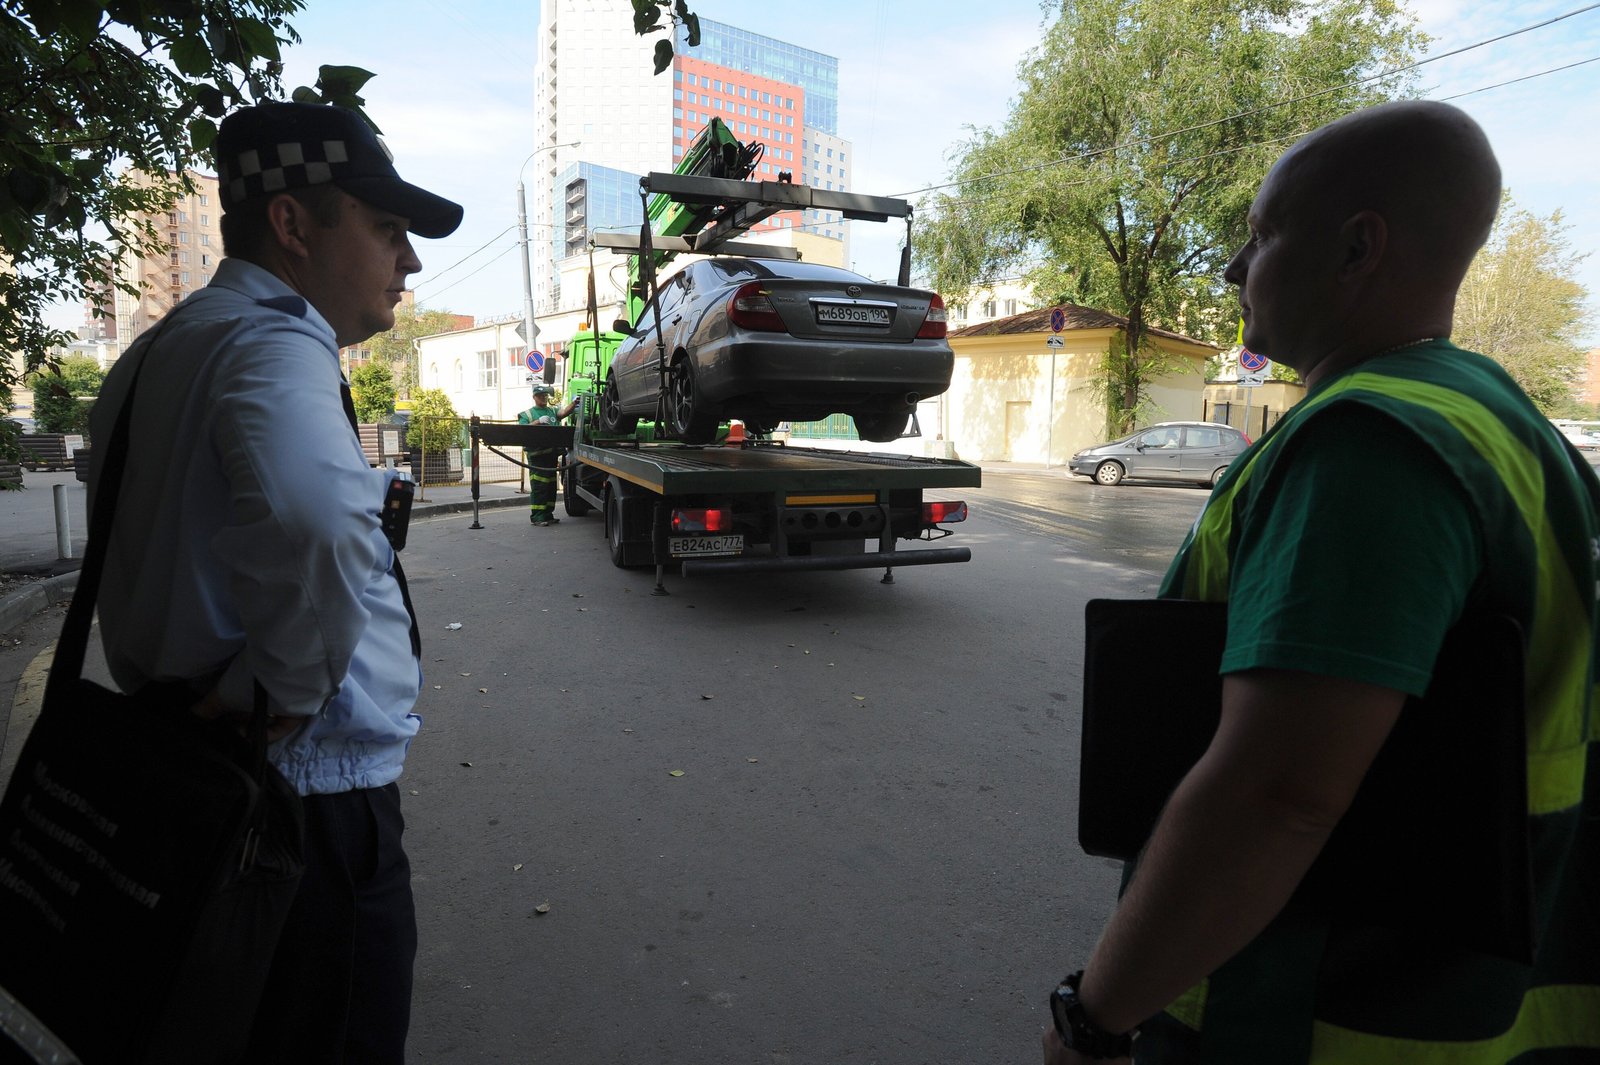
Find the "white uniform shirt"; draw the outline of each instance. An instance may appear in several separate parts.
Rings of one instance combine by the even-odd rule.
[[[137,387],[127,462],[99,599],[101,633],[113,677],[129,692],[153,680],[218,681],[226,704],[247,711],[253,704],[253,679],[262,681],[273,713],[312,716],[313,721],[273,748],[273,760],[303,795],[382,786],[399,777],[407,745],[421,722],[412,712],[422,679],[410,642],[410,623],[378,517],[388,481],[386,471],[370,468],[343,408],[336,336],[320,314],[271,273],[242,260],[225,258],[212,281],[149,331],[157,335]],[[110,373],[92,413],[91,506],[116,416],[145,346],[138,345]]]

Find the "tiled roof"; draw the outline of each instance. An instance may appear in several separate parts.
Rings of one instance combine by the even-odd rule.
[[[1050,319],[1054,307],[1045,307],[949,331],[949,338],[988,336],[1050,332]],[[1122,329],[1127,327],[1127,319],[1104,311],[1072,304],[1060,304],[1066,319],[1064,330],[1087,329]],[[1150,335],[1210,346],[1205,342],[1170,331],[1150,326],[1148,330]]]

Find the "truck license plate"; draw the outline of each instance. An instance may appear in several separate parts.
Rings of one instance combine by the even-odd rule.
[[[816,307],[817,320],[821,323],[884,326],[890,325],[890,312],[888,308],[842,304],[818,303]]]
[[[700,557],[737,555],[743,552],[744,541],[743,534],[727,534],[723,535],[682,535],[669,537],[669,550],[672,557]]]

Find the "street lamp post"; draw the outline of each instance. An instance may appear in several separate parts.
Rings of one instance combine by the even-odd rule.
[[[519,168],[517,188],[519,241],[522,263],[524,305],[523,310],[523,334],[526,345],[530,351],[535,347],[539,331],[535,319],[532,285],[530,253],[525,200],[525,187],[522,176],[528,162],[542,153],[561,148],[578,146],[581,142],[575,141],[545,146],[536,150],[527,157]]]

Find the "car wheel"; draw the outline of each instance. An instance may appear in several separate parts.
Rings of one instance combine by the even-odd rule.
[[[638,420],[637,416],[628,416],[623,414],[615,374],[608,377],[599,402],[599,422],[601,431],[610,435],[628,434],[635,430]]]
[[[562,490],[563,504],[566,514],[571,517],[584,517],[592,511],[592,505],[578,495],[575,489],[579,478],[579,464],[569,459],[562,466]]]
[[[1214,471],[1208,483],[1208,487],[1215,488],[1222,478],[1229,467],[1223,466]]]
[[[692,362],[687,357],[681,358],[671,366],[669,379],[668,424],[674,435],[689,444],[705,444],[713,442],[718,424],[717,414],[698,396]]]
[[[1121,465],[1113,461],[1102,462],[1096,469],[1094,477],[1097,483],[1107,486],[1114,486],[1120,483],[1124,476],[1124,471]]]
[[[895,412],[893,413],[861,413],[853,416],[857,432],[861,439],[872,442],[888,442],[898,439],[904,432],[910,416],[908,412]]]

